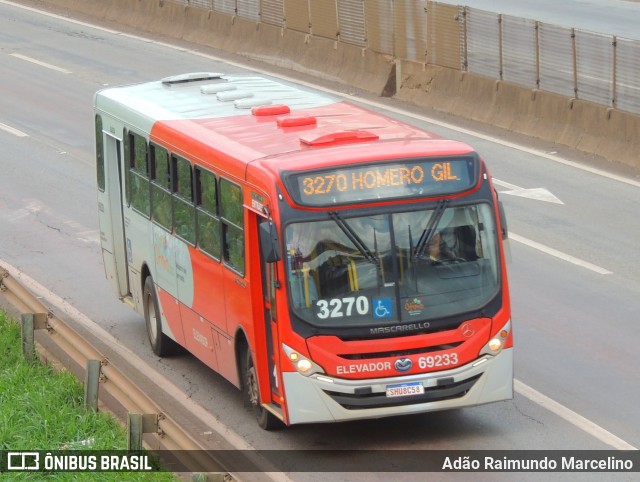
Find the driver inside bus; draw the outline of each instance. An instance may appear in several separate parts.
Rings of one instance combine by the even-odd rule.
[[[446,244],[442,238],[441,232],[435,232],[428,244],[428,248],[429,260],[433,263],[454,258],[453,254],[450,252]]]

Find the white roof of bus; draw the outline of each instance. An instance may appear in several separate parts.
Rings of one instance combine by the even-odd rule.
[[[209,118],[248,115],[252,106],[276,104],[287,104],[292,111],[323,106],[337,102],[335,98],[296,86],[261,77],[208,74],[218,77],[203,81],[179,82],[163,80],[106,89],[96,95],[96,107],[108,110],[121,116],[127,113],[136,117],[140,116],[148,121]],[[145,128],[133,119],[127,119],[140,128]]]

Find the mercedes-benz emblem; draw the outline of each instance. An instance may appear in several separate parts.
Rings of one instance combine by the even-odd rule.
[[[462,335],[466,338],[469,338],[475,334],[475,330],[472,324],[470,323],[466,323],[461,327],[461,331]]]

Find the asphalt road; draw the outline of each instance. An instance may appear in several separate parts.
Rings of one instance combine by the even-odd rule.
[[[640,447],[640,379],[636,370],[640,335],[640,258],[636,241],[640,236],[640,178],[635,171],[616,176],[564,163],[567,159],[609,172],[613,166],[552,145],[532,141],[536,150],[523,150],[504,143],[525,140],[456,119],[447,119],[448,125],[419,118],[425,113],[385,100],[391,114],[447,137],[463,140],[474,146],[487,160],[506,207],[512,239],[509,270],[515,335],[516,396],[513,401],[448,412],[335,425],[294,426],[272,434],[260,430],[241,402],[240,392],[190,356],[158,360],[149,348],[142,318],[115,299],[104,277],[100,258],[95,187],[92,96],[100,87],[154,79],[181,72],[208,70],[232,73],[243,69],[207,56],[207,49],[186,45],[176,48],[42,15],[0,2],[0,229],[0,260],[25,274],[33,285],[41,286],[60,309],[77,310],[98,326],[94,331],[106,331],[159,376],[165,377],[183,392],[186,399],[205,408],[213,420],[255,448],[365,449],[605,449],[613,446]],[[339,474],[333,480],[386,480],[386,474]],[[295,480],[325,480],[326,474],[289,474]],[[394,480],[422,480],[412,474],[394,476]],[[582,474],[582,480],[599,480],[595,474]],[[359,93],[357,100],[378,102]],[[211,429],[201,425],[202,434]]]

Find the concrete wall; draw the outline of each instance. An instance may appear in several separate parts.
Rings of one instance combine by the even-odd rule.
[[[640,117],[581,100],[573,100],[543,91],[537,91],[448,68],[401,60],[371,50],[302,32],[277,27],[215,12],[162,0],[24,0],[31,5],[64,9],[71,15],[77,13],[133,27],[142,32],[158,33],[235,53],[355,86],[382,95],[393,95],[399,99],[565,145],[640,169]]]

